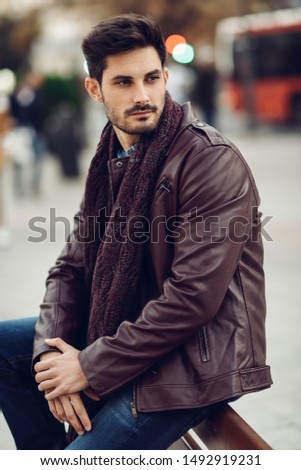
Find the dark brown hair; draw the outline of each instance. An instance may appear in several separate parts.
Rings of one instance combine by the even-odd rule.
[[[102,21],[94,27],[92,31],[85,37],[82,43],[82,48],[87,64],[90,76],[96,79],[101,83],[103,70],[106,68],[106,57],[124,52],[144,47],[153,46],[156,50],[159,56],[162,66],[163,66],[166,58],[166,50],[161,30],[158,24],[148,17],[134,14],[126,14],[113,17]]]

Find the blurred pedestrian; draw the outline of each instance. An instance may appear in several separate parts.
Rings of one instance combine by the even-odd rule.
[[[191,101],[197,112],[201,115],[205,122],[214,127],[217,127],[217,105],[216,101],[217,93],[217,74],[214,62],[214,54],[212,46],[207,45],[200,48],[196,60],[192,66],[195,74],[195,78],[192,90],[191,91]]]
[[[30,183],[27,185],[34,195],[38,195],[41,190],[42,166],[46,150],[43,130],[44,120],[44,106],[45,102],[43,90],[43,78],[41,74],[36,72],[28,72],[17,86],[10,98],[12,115],[14,118],[16,127],[14,132],[16,141],[23,142],[27,153],[22,156],[22,143],[20,150],[13,159],[13,163],[15,172],[15,190],[18,196],[23,195],[26,190],[24,179],[24,171],[26,167],[30,167],[31,173]],[[28,142],[30,142],[29,147],[32,155],[28,158]]]
[[[62,175],[66,178],[78,178],[80,175],[80,169],[79,160],[84,141],[75,106],[71,101],[60,102],[51,115],[47,120],[47,133],[50,149],[59,160]]]
[[[259,197],[253,177],[242,156],[234,145],[215,130],[196,119],[189,104],[181,106],[165,91],[169,73],[164,66],[166,52],[160,27],[150,19],[136,15],[123,15],[100,22],[83,41],[83,49],[89,69],[85,84],[91,98],[104,105],[109,122],[104,129],[88,174],[83,202],[73,234],[48,276],[46,292],[39,319],[31,318],[0,323],[0,404],[18,447],[25,449],[166,449],[189,429],[210,415],[220,404],[271,386],[271,378],[265,355],[265,303],[262,241],[260,235]],[[69,424],[67,445],[63,421]],[[30,376],[31,355],[36,376]]]

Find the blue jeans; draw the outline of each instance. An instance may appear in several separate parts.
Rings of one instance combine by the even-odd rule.
[[[188,430],[207,417],[218,404],[200,408],[182,410],[175,410],[147,413],[139,411],[136,417],[132,415],[130,403],[133,395],[133,384],[129,384],[111,395],[108,399],[97,402],[85,398],[85,403],[89,412],[92,424],[92,430],[76,438],[69,446],[66,441],[64,425],[60,423],[54,418],[49,409],[43,393],[39,392],[31,370],[32,347],[36,317],[16,320],[0,322],[0,406],[15,440],[17,449],[114,450],[129,450],[166,449],[177,440]]]

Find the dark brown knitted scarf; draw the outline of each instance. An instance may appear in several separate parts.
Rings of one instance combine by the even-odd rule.
[[[134,321],[139,314],[136,301],[138,284],[141,272],[145,243],[139,238],[143,230],[149,231],[147,222],[156,182],[172,142],[175,137],[183,114],[181,106],[172,100],[167,92],[165,105],[158,125],[154,132],[142,136],[135,150],[131,155],[115,201],[113,201],[107,162],[116,156],[116,136],[111,124],[106,125],[89,170],[85,190],[83,211],[84,229],[79,236],[85,244],[85,270],[87,286],[91,292],[89,320],[87,338],[87,346],[103,335],[113,335],[123,320]],[[70,442],[78,436],[70,425],[66,440]],[[139,232],[135,233],[133,221],[140,222]]]
[[[166,93],[165,105],[158,125],[154,132],[142,136],[134,152],[130,157],[116,200],[113,202],[108,170],[108,160],[116,155],[114,145],[115,133],[110,123],[104,130],[94,158],[89,169],[84,200],[84,217],[88,239],[85,245],[85,261],[86,279],[91,292],[90,312],[88,330],[87,345],[104,335],[113,335],[122,321],[126,319],[133,321],[138,313],[135,309],[135,302],[142,264],[145,243],[141,240],[142,225],[148,230],[147,221],[157,178],[165,160],[167,152],[175,136],[182,117],[182,108]],[[139,233],[135,233],[134,221],[140,221]]]

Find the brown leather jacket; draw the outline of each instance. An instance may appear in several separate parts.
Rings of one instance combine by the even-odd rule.
[[[50,349],[44,343],[44,338],[58,336],[81,350],[79,357],[82,368],[93,390],[101,397],[105,397],[129,381],[134,381],[134,402],[139,411],[151,411],[202,406],[266,388],[272,384],[269,368],[266,364],[264,275],[263,268],[263,252],[260,231],[259,196],[251,173],[240,152],[214,129],[194,118],[188,103],[184,107],[184,117],[177,136],[170,149],[157,183],[151,208],[150,231],[139,292],[141,304],[141,314],[135,323],[123,322],[114,337],[102,337],[86,348],[84,344],[88,318],[88,298],[84,278],[82,245],[76,241],[76,232],[81,222],[80,213],[76,217],[75,230],[55,266],[49,271],[46,294],[36,329],[34,360],[44,351]],[[115,159],[109,163],[113,186],[118,185],[127,161],[125,156],[122,161]]]

